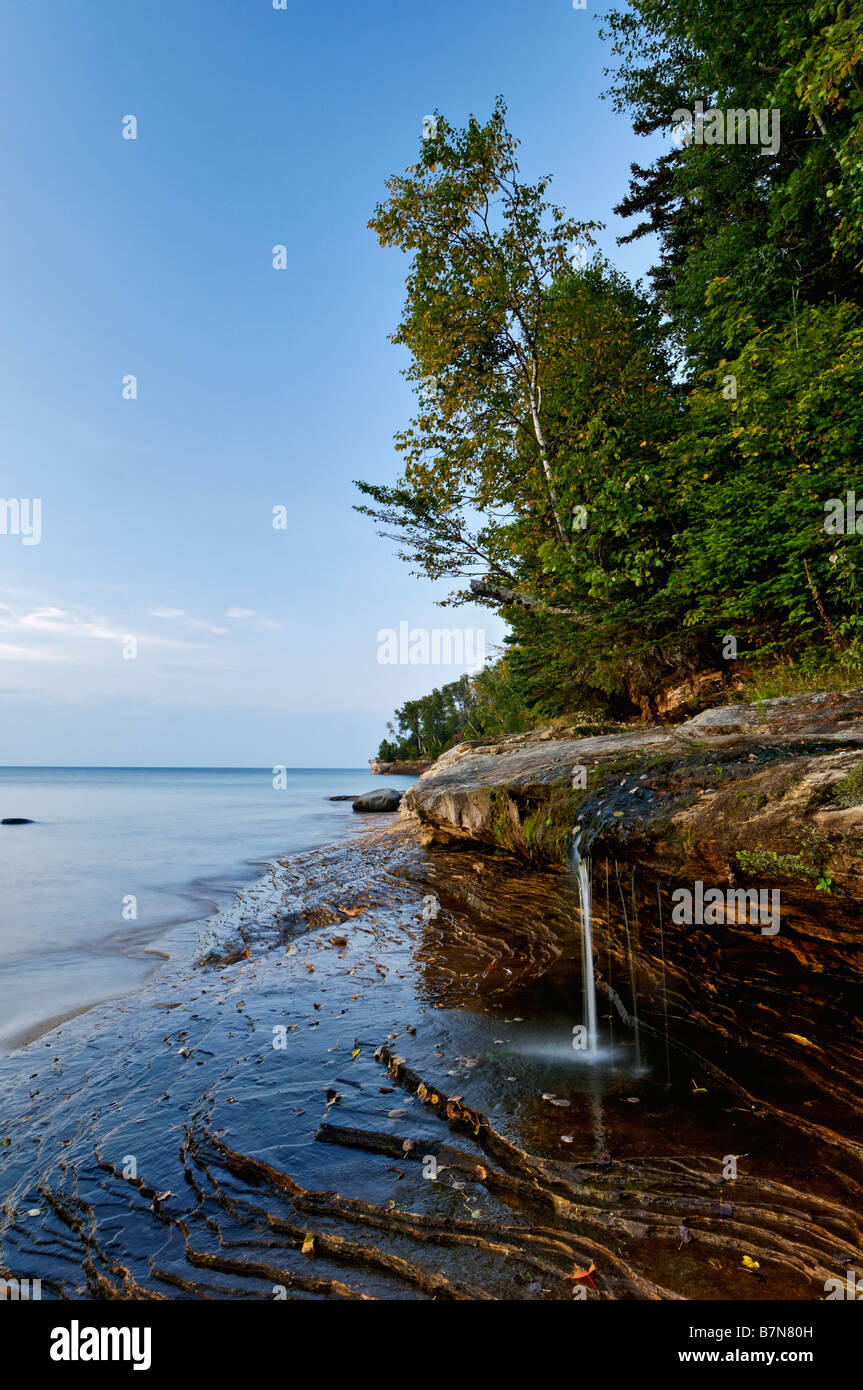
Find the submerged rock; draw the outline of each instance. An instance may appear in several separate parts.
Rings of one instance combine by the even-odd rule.
[[[354,812],[394,812],[398,810],[402,799],[402,793],[394,789],[383,788],[358,797],[354,800],[353,807]]]

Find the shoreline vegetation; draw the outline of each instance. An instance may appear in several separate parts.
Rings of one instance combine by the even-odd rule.
[[[509,628],[500,659],[399,708],[377,755],[383,762],[438,755],[456,742],[551,726],[683,719],[712,704],[862,684],[863,612],[860,566],[863,492],[859,461],[863,422],[863,207],[859,172],[863,140],[862,23],[858,6],[758,6],[731,0],[718,27],[710,8],[636,0],[602,22],[612,64],[607,100],[644,135],[661,135],[669,146],[646,166],[635,165],[615,212],[632,220],[621,242],[656,238],[656,258],[647,286],[631,283],[595,246],[601,228],[553,203],[550,177],[528,178],[503,102],[459,128],[438,111],[426,119],[416,162],[391,179],[370,224],[383,247],[399,249],[408,261],[405,302],[391,341],[409,354],[405,376],[418,392],[416,413],[394,441],[403,469],[394,483],[359,481],[360,505],[416,574],[453,584],[447,604],[479,603],[502,616]],[[706,123],[680,127],[680,107],[704,107],[705,95],[713,113],[781,114],[781,138],[770,144],[717,141]]]

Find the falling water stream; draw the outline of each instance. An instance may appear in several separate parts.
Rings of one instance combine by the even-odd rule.
[[[595,1055],[597,1048],[597,1015],[591,921],[591,856],[582,857],[579,847],[581,831],[577,829],[572,841],[571,861],[578,885],[581,917],[582,980],[584,1024],[587,1030],[588,1054]]]
[[[632,1002],[632,1020],[634,1035],[636,1066],[640,1068],[642,1063],[637,995],[635,963],[630,928],[617,860],[614,863],[616,877],[620,894],[629,962],[630,982]]]
[[[671,1081],[670,1048],[668,1014],[668,1003],[664,936],[663,929],[661,892],[658,880],[656,885],[662,976],[662,993],[664,1024],[665,1062],[666,1087],[670,1087]]]

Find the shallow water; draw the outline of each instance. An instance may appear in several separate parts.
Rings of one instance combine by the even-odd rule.
[[[95,1009],[0,1063],[4,1103],[0,1264],[7,1277],[43,1279],[43,1297],[344,1298],[632,1298],[811,1299],[860,1255],[859,1174],[848,1153],[825,1149],[700,1065],[689,1029],[686,1052],[678,1052],[674,1014],[670,1044],[646,1026],[637,1057],[633,1029],[599,996],[599,1052],[592,1064],[570,1044],[583,1009],[577,894],[568,876],[520,871],[471,852],[428,852],[383,832],[378,839],[304,853],[269,871],[213,923],[202,964],[191,924],[167,934],[172,960],[134,996]],[[567,1276],[592,1264],[594,1285],[575,1287]],[[737,1176],[725,1174],[729,1155],[740,1156]],[[702,1029],[706,1053],[716,1044]]]
[[[0,817],[27,817],[36,824],[0,828],[0,1052],[19,1044],[57,1020],[140,985],[158,964],[152,945],[169,924],[201,917],[231,900],[237,888],[258,876],[264,862],[362,831],[366,819],[353,814],[350,802],[329,802],[330,795],[362,793],[389,784],[404,789],[414,778],[381,778],[359,769],[289,769],[284,788],[275,789],[270,769],[146,769],[4,768],[0,770]]]

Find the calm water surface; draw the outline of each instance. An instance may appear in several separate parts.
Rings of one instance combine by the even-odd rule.
[[[367,769],[299,769],[286,772],[287,787],[275,790],[270,769],[134,769],[0,768],[0,817],[26,817],[36,824],[0,827],[0,1052],[20,1044],[55,1021],[136,987],[159,963],[152,946],[167,925],[208,916],[277,857],[315,847],[363,831],[369,820],[353,813],[350,802],[330,802],[328,797],[393,786],[404,789],[413,777],[373,777]]]

